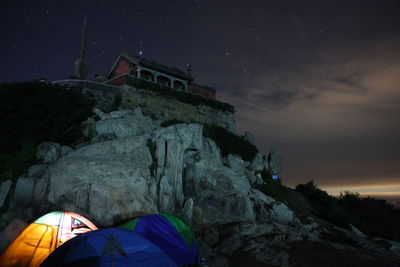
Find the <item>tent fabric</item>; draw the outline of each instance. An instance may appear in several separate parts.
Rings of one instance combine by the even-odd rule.
[[[181,235],[184,241],[186,242],[190,249],[191,249],[194,242],[194,238],[193,235],[190,230],[188,225],[181,219],[175,216],[168,214],[161,213],[160,215],[162,216],[172,223],[173,225],[178,231]]]
[[[122,228],[129,229],[154,243],[156,245],[164,251],[179,265],[194,265],[199,263],[199,251],[195,243],[195,241],[188,225],[182,220],[172,215],[166,214],[152,214],[135,219],[120,226]]]
[[[138,218],[134,219],[123,224],[118,227],[119,228],[128,229],[126,230],[131,230],[133,231],[135,229],[138,222],[140,218],[139,216]]]
[[[70,240],[58,248],[40,265],[44,267],[57,266],[85,266],[89,267],[93,266],[138,266],[159,267],[163,266],[168,267],[174,267],[178,266],[169,256],[158,247],[148,240],[129,230],[117,228],[109,228],[105,229],[93,231],[82,234]]]
[[[41,262],[60,245],[79,234],[85,232],[98,229],[95,225],[85,218],[75,213],[69,212],[56,211],[47,214],[39,218],[25,228],[7,248],[0,257],[0,266],[4,267],[19,266],[31,266],[29,267],[39,266]]]

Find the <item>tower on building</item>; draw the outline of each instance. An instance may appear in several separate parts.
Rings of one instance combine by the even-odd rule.
[[[89,63],[86,58],[87,40],[87,22],[85,17],[84,21],[82,33],[81,45],[80,54],[80,58],[75,61],[75,76],[79,79],[87,79],[88,75],[89,67]]]

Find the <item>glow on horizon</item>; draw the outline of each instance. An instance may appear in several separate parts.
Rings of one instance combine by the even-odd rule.
[[[376,185],[351,186],[331,186],[321,187],[322,189],[327,191],[330,195],[336,196],[340,195],[341,191],[343,194],[345,191],[349,191],[353,193],[358,193],[362,196],[379,196],[383,197],[388,196],[396,196],[400,197],[400,183],[398,184],[390,184],[382,185],[374,184]]]

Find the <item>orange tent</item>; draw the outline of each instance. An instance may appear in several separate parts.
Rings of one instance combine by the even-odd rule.
[[[0,257],[0,266],[5,267],[14,266],[29,266],[31,267],[38,266],[58,247],[78,234],[93,230],[97,230],[97,227],[87,219],[75,213],[69,212],[56,211],[45,215],[36,220],[24,229],[18,237],[11,243]]]

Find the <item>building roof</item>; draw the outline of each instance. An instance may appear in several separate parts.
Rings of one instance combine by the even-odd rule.
[[[208,91],[215,93],[216,91],[213,87],[207,86],[196,84],[192,83],[194,84],[189,85],[195,88],[198,88]]]
[[[122,56],[124,57],[133,63],[142,65],[151,69],[157,70],[166,74],[167,74],[187,80],[192,81],[193,79],[194,78],[178,68],[159,63],[159,62],[142,57],[136,56],[124,51],[125,52],[121,52],[119,56],[113,65],[109,72],[107,76],[109,75],[114,68],[120,57]]]

